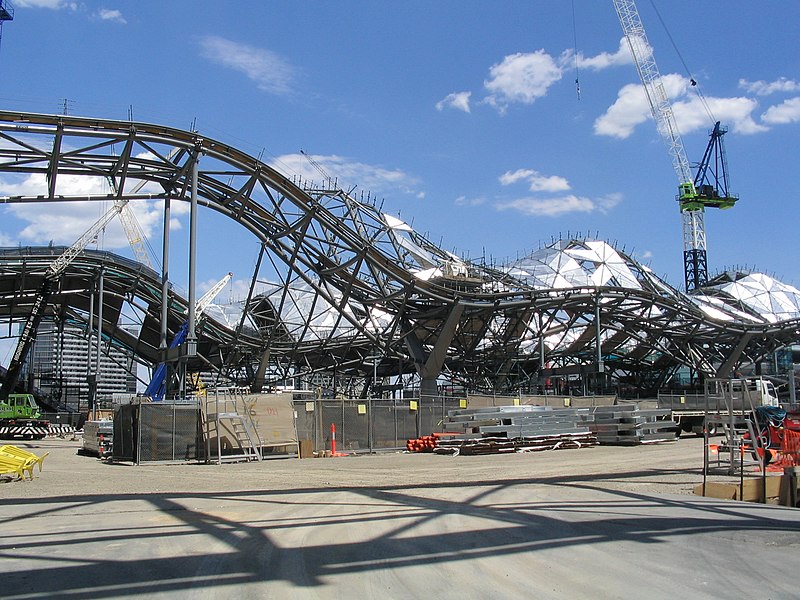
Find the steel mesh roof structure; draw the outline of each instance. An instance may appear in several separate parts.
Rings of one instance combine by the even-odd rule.
[[[249,296],[238,308],[213,309],[202,332],[196,368],[214,369],[254,388],[289,377],[321,373],[370,380],[375,369],[380,377],[403,374],[418,377],[423,393],[435,394],[437,382],[445,377],[472,389],[531,389],[542,376],[581,374],[605,381],[624,377],[643,387],[658,385],[679,365],[707,375],[724,372],[743,362],[760,360],[779,347],[798,340],[798,290],[759,274],[729,274],[716,279],[701,293],[687,297],[622,252],[599,240],[562,239],[504,267],[490,267],[461,258],[436,246],[404,222],[324,181],[321,185],[299,182],[233,147],[191,132],[150,124],[0,111],[0,176],[38,179],[41,188],[33,195],[0,197],[0,204],[164,199],[195,204],[231,220],[259,241]],[[144,362],[155,361],[156,306],[160,303],[159,275],[151,271],[145,276],[121,257],[84,253],[63,277],[65,282],[83,268],[82,284],[63,290],[52,310],[86,311],[90,274],[104,264],[128,265],[117,295],[126,287],[148,298],[142,305],[144,339],[128,341]],[[29,270],[14,266],[1,271],[0,317],[23,317],[39,265]],[[69,195],[60,184],[62,177],[112,181],[112,194]],[[24,262],[22,249],[2,252],[0,263]],[[177,308],[171,313],[170,332],[184,316]],[[116,337],[116,324],[108,320],[106,335]],[[43,261],[54,252],[37,251]]]
[[[748,320],[758,323],[777,323],[781,321],[796,319],[800,316],[800,292],[795,287],[781,282],[766,274],[750,272],[727,271],[711,280],[700,295],[693,296],[699,306],[711,316],[718,319],[732,321],[737,319]]]

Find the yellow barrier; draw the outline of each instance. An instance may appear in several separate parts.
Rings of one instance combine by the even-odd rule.
[[[12,445],[4,445],[0,447],[0,454],[5,454],[14,457],[21,458],[27,460],[33,460],[39,467],[39,471],[41,472],[44,459],[48,456],[49,452],[41,456],[35,454]]]
[[[0,446],[0,473],[7,474],[17,474],[19,478],[24,479],[24,473],[28,472],[30,479],[33,480],[33,469],[37,464],[41,473],[44,460],[49,453],[39,456],[33,453],[11,445]]]
[[[25,479],[24,473],[28,472],[30,480],[33,480],[33,467],[35,463],[26,461],[23,459],[13,457],[6,455],[0,455],[0,474],[15,474],[20,479]]]

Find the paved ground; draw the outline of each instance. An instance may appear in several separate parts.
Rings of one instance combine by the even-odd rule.
[[[76,454],[79,442],[56,440],[20,444],[48,454],[42,472],[32,481],[0,483],[0,554],[3,573],[0,595],[4,599],[149,597],[154,598],[492,598],[798,598],[800,585],[800,510],[695,497],[690,490],[702,480],[702,440],[690,438],[667,444],[635,447],[600,447],[533,454],[468,457],[399,454],[222,465],[113,465]]]

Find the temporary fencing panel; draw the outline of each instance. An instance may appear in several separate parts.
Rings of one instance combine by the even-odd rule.
[[[449,397],[388,399],[353,399],[339,400],[331,399],[295,401],[295,408],[298,439],[313,441],[315,451],[332,450],[332,432],[335,427],[336,447],[337,452],[361,452],[404,448],[408,439],[443,431],[442,426],[448,411],[459,408],[460,399]]]
[[[175,403],[159,402],[127,405],[120,407],[114,414],[114,438],[113,457],[122,460],[131,460],[136,462],[181,461],[199,460],[204,457],[204,448],[200,409],[196,403]]]

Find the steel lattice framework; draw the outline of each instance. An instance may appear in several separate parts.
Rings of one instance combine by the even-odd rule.
[[[798,339],[798,314],[775,322],[731,310],[711,316],[707,301],[678,292],[608,245],[600,250],[587,240],[564,240],[507,267],[493,268],[465,260],[437,247],[406,224],[331,184],[303,185],[240,150],[197,133],[145,123],[0,111],[0,174],[41,177],[42,190],[33,195],[0,197],[0,204],[162,199],[189,202],[194,188],[197,205],[224,215],[252,234],[261,244],[252,286],[238,324],[215,324],[201,331],[200,362],[215,365],[255,388],[287,377],[315,373],[370,378],[374,370],[382,376],[413,372],[420,378],[422,393],[435,393],[437,378],[445,376],[472,389],[518,389],[547,374],[588,373],[633,377],[642,385],[656,385],[675,367],[683,364],[707,375],[731,369],[742,361],[754,361]],[[92,270],[110,262],[121,269],[120,298],[125,287],[148,299],[142,312],[155,320],[160,296],[159,275],[119,256],[85,254],[65,275],[57,303],[79,313],[86,310],[85,288]],[[23,297],[36,289],[22,251],[7,251],[0,274],[0,315],[23,315]],[[65,195],[59,182],[65,177],[84,177],[113,182],[111,194]],[[126,341],[146,363],[156,361],[155,321],[148,323],[139,339]],[[562,277],[552,260],[594,265],[588,278]],[[43,270],[55,253],[40,252],[34,270]],[[82,284],[73,289],[67,282],[83,269]],[[169,327],[173,332],[181,317],[176,308]],[[256,280],[268,282],[266,290],[256,290]],[[116,336],[114,324],[109,320],[107,334]]]

